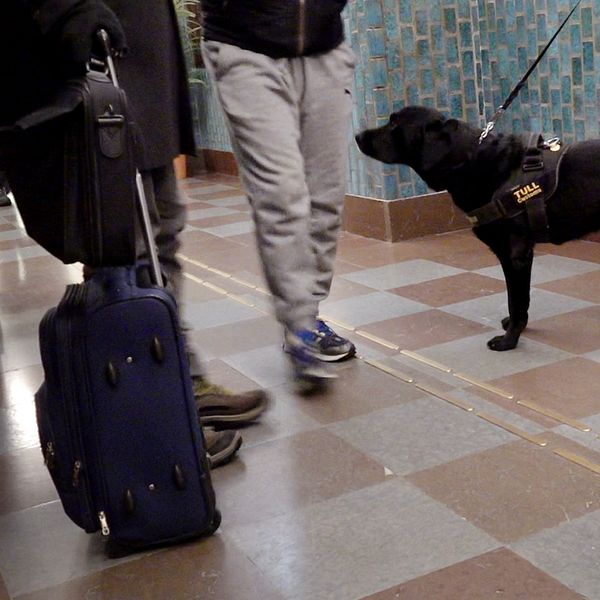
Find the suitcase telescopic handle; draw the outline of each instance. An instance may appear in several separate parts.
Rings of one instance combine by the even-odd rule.
[[[141,175],[139,169],[135,168],[135,181],[137,193],[137,208],[145,244],[149,254],[152,280],[154,284],[164,286],[164,282],[161,271],[149,213],[148,206]],[[109,76],[114,86],[119,89],[118,80],[114,63],[112,56],[112,51],[108,34],[104,29],[100,29],[97,34],[102,46],[104,53]]]

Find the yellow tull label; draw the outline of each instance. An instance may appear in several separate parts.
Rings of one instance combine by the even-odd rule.
[[[515,199],[519,204],[527,201],[543,192],[542,188],[536,183],[532,183],[525,186],[513,192]]]

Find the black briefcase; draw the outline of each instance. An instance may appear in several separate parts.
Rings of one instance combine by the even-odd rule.
[[[136,182],[130,129],[124,92],[114,86],[105,72],[91,70],[83,77],[67,81],[52,102],[23,117],[11,126],[0,129],[2,162],[28,235],[53,255],[65,263],[81,262],[93,266],[127,265],[135,263],[135,240],[134,231]]]

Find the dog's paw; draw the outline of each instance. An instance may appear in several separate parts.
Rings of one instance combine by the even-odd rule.
[[[492,350],[497,351],[505,351],[513,349],[517,346],[518,340],[511,337],[506,335],[502,336],[497,336],[491,339],[487,343],[488,347]]]
[[[513,332],[518,330],[518,336],[526,328],[528,320],[525,318],[517,322],[513,327]],[[508,331],[511,326],[511,319],[509,315],[501,320],[501,325],[504,331]]]

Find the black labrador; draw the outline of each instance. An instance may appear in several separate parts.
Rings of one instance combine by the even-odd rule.
[[[479,144],[480,131],[460,120],[447,118],[437,110],[420,106],[410,106],[392,114],[387,124],[378,128],[365,130],[355,137],[362,153],[385,163],[409,165],[434,191],[447,190],[458,208],[468,214],[490,203],[496,190],[503,185],[522,164],[527,145],[522,137],[514,135],[489,135]],[[600,229],[600,139],[572,144],[561,160],[556,190],[546,203],[548,242],[560,244]],[[528,321],[531,275],[535,241],[527,211],[515,216],[496,220],[473,228],[475,235],[491,249],[500,261],[504,274],[507,288],[509,316],[501,320],[505,335],[495,337],[487,342],[491,350],[502,351],[514,349]]]

